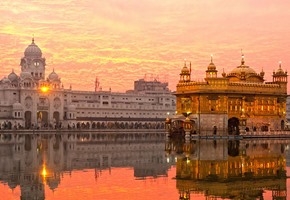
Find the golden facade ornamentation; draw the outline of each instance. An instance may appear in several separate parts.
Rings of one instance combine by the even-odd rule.
[[[283,70],[280,63],[278,69],[273,72],[273,80],[267,83],[264,79],[265,72],[256,73],[254,69],[246,65],[244,56],[242,54],[241,64],[228,73],[223,72],[221,77],[218,76],[218,72],[212,58],[210,63],[206,71],[206,75],[203,81],[199,81],[191,80],[191,63],[189,68],[185,62],[180,74],[180,79],[177,85],[175,94],[177,99],[176,112],[176,116],[172,118],[172,121],[181,121],[175,123],[181,126],[185,118],[182,113],[191,113],[190,118],[193,123],[197,124],[196,128],[190,132],[202,133],[200,132],[216,129],[220,131],[224,131],[228,130],[230,134],[238,134],[242,130],[260,131],[283,130],[285,126],[286,120],[287,76],[287,71]]]

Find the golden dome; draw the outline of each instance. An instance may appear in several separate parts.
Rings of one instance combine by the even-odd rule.
[[[230,74],[235,75],[240,75],[242,73],[246,74],[244,75],[253,74],[257,74],[254,69],[253,69],[248,66],[239,66],[237,67],[230,72]]]
[[[277,70],[275,74],[277,75],[281,75],[279,74],[284,75],[284,72],[282,68],[281,67],[281,61],[279,64],[279,68]]]
[[[243,72],[243,75],[246,75],[244,76],[252,74],[255,75],[257,74],[256,71],[248,66],[245,65],[244,55],[242,55],[241,64],[242,65],[238,66],[232,70],[229,74],[230,75],[241,75]]]
[[[190,70],[187,66],[185,61],[184,66],[181,71],[180,75],[186,75],[190,74]],[[190,65],[191,65],[191,64],[190,63]]]
[[[181,74],[188,74],[189,73],[189,69],[185,66],[184,66],[181,71]]]

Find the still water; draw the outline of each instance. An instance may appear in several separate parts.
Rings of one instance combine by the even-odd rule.
[[[167,140],[163,133],[91,133],[87,133],[41,134],[1,134],[0,141],[0,199],[10,200],[15,199],[31,200],[36,199],[76,200],[83,199],[87,200],[94,199],[164,199],[168,200],[195,199],[276,199],[290,199],[287,173],[290,169],[290,153],[288,153],[289,140],[209,140],[201,139],[188,142],[177,140]]]

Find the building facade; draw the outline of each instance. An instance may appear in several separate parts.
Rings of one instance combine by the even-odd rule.
[[[286,113],[287,125],[287,129],[290,130],[290,96],[288,96],[286,102]]]
[[[172,120],[173,126],[182,126],[185,117],[189,115],[192,126],[192,130],[199,134],[203,131],[220,131],[225,132],[229,131],[229,134],[239,134],[240,130],[264,131],[275,130],[285,130],[286,118],[287,76],[287,72],[282,69],[281,63],[273,73],[273,80],[270,82],[265,82],[263,69],[260,73],[256,73],[255,70],[245,64],[244,56],[242,55],[241,64],[228,73],[223,72],[220,77],[212,59],[205,72],[205,76],[204,81],[197,81],[191,80],[191,66],[184,65],[181,71],[180,76],[175,95],[176,95],[177,106],[176,115]]]
[[[101,90],[89,91],[76,91],[71,88],[65,89],[62,84],[61,79],[54,70],[46,77],[46,60],[43,56],[41,50],[32,38],[32,43],[24,50],[24,57],[20,60],[21,72],[19,76],[13,71],[0,81],[0,117],[1,129],[21,128],[54,128],[58,127],[67,128],[162,128],[166,117],[175,112],[175,97],[168,88],[168,83],[164,83],[157,80],[152,80],[148,81],[143,79],[134,82],[135,89],[122,93]]]

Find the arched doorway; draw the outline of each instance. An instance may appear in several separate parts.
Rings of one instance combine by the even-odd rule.
[[[229,135],[238,135],[239,133],[239,126],[240,122],[239,124],[239,119],[235,117],[233,117],[229,119],[228,122],[228,129]]]
[[[281,120],[281,130],[284,130],[285,128],[285,121],[283,120]]]
[[[31,124],[32,126],[31,121],[32,115],[31,111],[26,111],[24,115],[25,119],[25,128],[27,129],[31,128]]]
[[[54,126],[58,127],[60,122],[60,116],[59,112],[55,111],[53,114],[53,118]]]
[[[47,127],[49,126],[48,121],[48,112],[46,111],[38,111],[37,114],[37,120],[38,124],[42,126]]]

